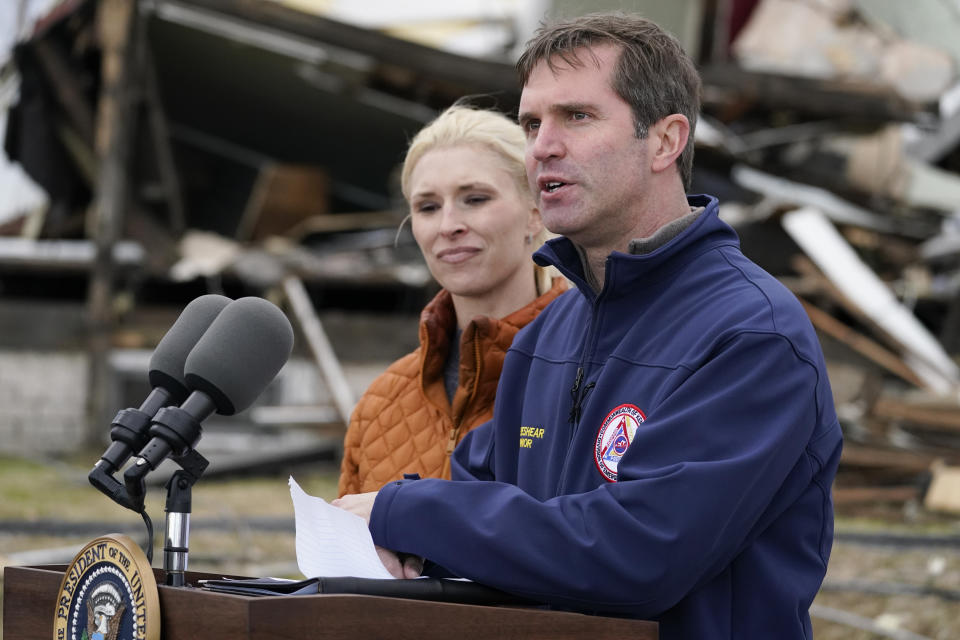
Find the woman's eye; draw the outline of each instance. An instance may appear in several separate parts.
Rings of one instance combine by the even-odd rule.
[[[475,195],[471,196],[468,196],[465,200],[467,204],[472,205],[479,205],[484,203],[490,200],[490,197],[486,195]]]
[[[438,209],[438,205],[436,203],[428,202],[423,202],[425,203],[420,203],[415,207],[415,211],[419,213],[429,213],[434,211]]]

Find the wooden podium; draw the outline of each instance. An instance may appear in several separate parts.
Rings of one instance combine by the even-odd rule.
[[[628,637],[638,640],[658,640],[657,624],[653,622],[595,616],[525,607],[469,605],[361,595],[317,595],[254,597],[225,594],[187,587],[165,587],[163,570],[155,569],[161,612],[161,637],[165,640],[279,640],[415,637],[419,640],[489,640],[493,638],[543,639]],[[52,640],[55,604],[65,565],[5,567],[3,589],[3,638],[13,640]],[[215,579],[223,576],[188,572],[187,583],[192,584],[201,579]]]

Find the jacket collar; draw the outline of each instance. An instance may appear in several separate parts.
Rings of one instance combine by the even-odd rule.
[[[420,384],[426,398],[438,407],[447,406],[446,393],[442,384],[443,370],[452,338],[456,333],[456,317],[451,294],[442,288],[421,312],[419,330],[420,348],[418,353],[420,372]],[[465,367],[470,376],[479,374],[478,369],[481,365],[473,352],[475,342],[481,341],[483,352],[494,347],[506,351],[515,333],[534,319],[546,306],[567,289],[567,283],[561,278],[555,278],[550,289],[528,304],[500,319],[484,316],[473,318],[466,326],[461,336],[460,353],[461,375]],[[504,336],[499,335],[506,329]]]
[[[656,281],[686,264],[689,260],[703,252],[724,245],[740,246],[736,232],[718,217],[719,209],[718,200],[714,197],[706,195],[687,196],[690,207],[703,207],[704,211],[683,231],[659,248],[642,255],[633,255],[615,251],[606,260],[604,291],[625,290],[636,291],[635,287]],[[599,295],[588,284],[584,272],[584,266],[577,248],[570,240],[563,236],[549,241],[534,254],[534,260],[542,266],[554,266],[581,290],[589,300],[593,300]]]

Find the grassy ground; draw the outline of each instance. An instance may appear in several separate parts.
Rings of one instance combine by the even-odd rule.
[[[299,577],[295,559],[292,506],[285,473],[274,477],[206,478],[193,489],[190,569],[244,575],[269,575]],[[28,534],[0,533],[0,563],[4,566],[24,557],[23,553],[41,549],[57,549],[69,556],[95,536],[110,532],[109,525],[132,530],[134,537],[143,539],[143,524],[138,516],[116,505],[89,485],[85,475],[99,453],[83,452],[68,460],[41,463],[0,457],[0,523],[49,521],[94,522],[108,526],[102,532],[79,536],[58,535],[55,531]],[[827,580],[840,581],[862,580],[885,583],[904,583],[960,591],[960,552],[956,548],[907,550],[842,543],[843,530],[876,530],[960,535],[958,519],[912,515],[909,525],[899,510],[888,510],[867,518],[838,517],[839,541],[834,545]],[[960,639],[960,602],[934,596],[878,595],[844,591],[821,591],[815,604],[857,614],[887,629],[903,629],[935,640]],[[288,470],[308,493],[329,499],[336,493],[336,469],[331,465]],[[814,628],[817,640],[872,640],[883,636],[814,617]],[[154,487],[147,498],[147,510],[162,530],[165,491]],[[279,529],[275,531],[250,526],[250,519],[267,519]],[[157,539],[154,566],[161,566],[161,541]]]

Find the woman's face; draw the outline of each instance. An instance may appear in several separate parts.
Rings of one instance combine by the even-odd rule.
[[[526,241],[528,236],[535,237],[541,229],[539,216],[529,195],[520,191],[497,153],[481,145],[465,145],[429,150],[419,160],[410,175],[410,201],[413,233],[431,272],[438,282],[455,296],[482,298],[496,297],[501,291],[534,281],[531,254],[537,248]]]

